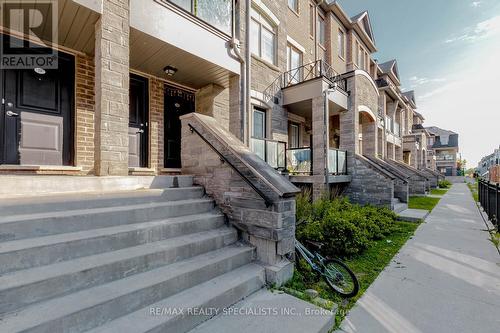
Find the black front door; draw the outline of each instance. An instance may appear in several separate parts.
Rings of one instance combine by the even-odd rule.
[[[181,122],[179,117],[185,114],[190,113],[195,111],[195,98],[193,93],[173,87],[167,86],[165,91],[164,110],[165,117],[164,136],[164,152],[165,159],[164,164],[165,168],[181,168]]]
[[[0,71],[0,89],[2,96],[2,104],[0,110],[0,164],[47,165],[71,165],[73,161],[73,136],[74,80],[74,57],[58,51],[58,69],[8,69]]]
[[[131,74],[130,77],[130,87],[129,96],[130,100],[129,109],[129,167],[148,167],[148,134],[149,130],[148,115],[149,106],[148,79],[137,75]]]

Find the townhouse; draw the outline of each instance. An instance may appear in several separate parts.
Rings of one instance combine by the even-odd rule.
[[[476,170],[477,174],[481,177],[488,179],[494,182],[499,182],[499,176],[500,178],[499,172],[494,169],[499,169],[500,161],[500,146],[497,150],[496,148],[493,153],[483,157],[478,163]]]
[[[208,317],[168,316],[153,320],[145,314],[151,306],[230,306],[268,284],[280,285],[292,276],[295,230],[295,195],[307,187],[315,199],[326,192],[344,193],[354,201],[403,209],[410,193],[425,193],[429,187],[424,138],[413,92],[402,93],[396,60],[379,64],[371,56],[377,50],[368,12],[350,18],[335,1],[202,0],[54,0],[47,6],[3,8],[17,10],[17,14],[2,22],[2,54],[43,58],[45,53],[57,60],[57,66],[8,67],[1,70],[2,93],[0,155],[2,210],[7,216],[0,226],[0,239],[6,243],[0,274],[9,273],[18,281],[2,294],[13,301],[0,304],[0,330],[15,331],[38,329],[49,331],[119,330],[141,321],[148,330],[187,332]],[[20,10],[33,10],[47,18],[37,25],[36,34],[22,29]],[[74,302],[75,292],[87,302]],[[36,281],[38,292],[27,293]]]
[[[430,133],[427,143],[429,152],[432,150],[432,154],[435,158],[435,162],[437,171],[446,176],[457,176],[458,170],[459,137],[457,133],[434,126],[424,128]]]

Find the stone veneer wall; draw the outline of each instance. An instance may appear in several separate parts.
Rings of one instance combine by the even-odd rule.
[[[352,157],[353,162],[349,168],[349,173],[352,177],[352,180],[348,186],[344,194],[348,196],[351,201],[360,204],[370,204],[378,206],[385,207],[392,209],[393,205],[392,200],[394,197],[394,182],[392,177],[391,177],[365,158],[359,155],[356,155]]]
[[[225,213],[231,223],[241,231],[244,239],[256,247],[257,260],[261,261],[266,267],[266,278],[269,283],[281,284],[290,278],[293,273],[293,265],[287,258],[294,253],[295,221],[295,195],[299,191],[292,184],[247,149],[236,137],[220,126],[214,118],[199,115],[192,113],[182,117],[182,173],[195,174],[195,183],[203,185],[208,195],[212,196],[221,210]],[[273,199],[268,208],[262,197],[242,178],[240,174],[227,163],[223,161],[218,153],[222,154],[226,158],[258,188]],[[281,188],[286,188],[290,192],[285,196],[280,196],[276,191],[276,183]],[[188,124],[192,125],[214,148],[209,145],[196,133],[191,131]]]
[[[129,163],[128,159],[129,147],[128,143],[129,109],[129,38],[130,34],[129,19],[129,0],[103,0],[103,9],[102,14],[95,27],[95,62],[96,82],[95,86],[96,104],[95,121],[96,125],[95,146],[95,171],[97,175],[128,175]]]

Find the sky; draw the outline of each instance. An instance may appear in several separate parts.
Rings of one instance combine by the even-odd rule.
[[[393,59],[397,59],[403,90],[415,90],[417,101],[418,111],[425,116],[425,126],[436,126],[457,132],[459,136],[460,151],[462,158],[467,160],[467,168],[475,167],[482,157],[491,153],[500,146],[500,0],[339,0],[348,15],[353,16],[365,10],[369,12],[378,51],[372,56],[381,63]]]

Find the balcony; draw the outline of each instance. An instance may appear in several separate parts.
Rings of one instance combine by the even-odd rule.
[[[278,170],[285,170],[287,165],[286,160],[286,143],[284,142],[272,140],[256,138],[250,138],[250,149],[258,156],[272,167]]]
[[[317,61],[303,65],[297,68],[285,72],[276,78],[274,82],[263,92],[264,98],[266,102],[272,101],[279,94],[281,90],[295,86],[321,78],[325,79],[328,86],[333,87],[347,96],[347,80],[333,69],[328,63],[322,60],[317,60]],[[323,89],[319,92],[322,93]]]
[[[203,21],[213,27],[230,36],[232,33],[232,1],[228,0],[163,0],[168,1]]]

